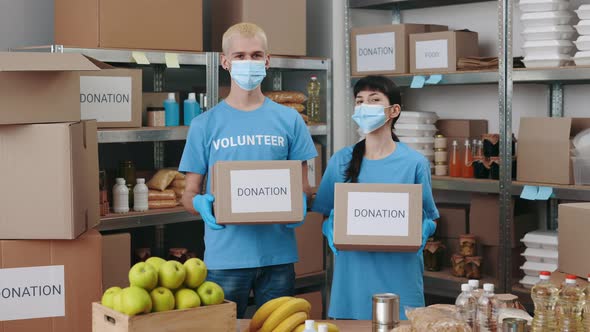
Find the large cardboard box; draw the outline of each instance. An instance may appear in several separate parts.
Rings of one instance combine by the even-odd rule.
[[[309,212],[306,217],[305,222],[302,226],[296,228],[295,233],[297,244],[299,261],[294,265],[296,276],[301,276],[319,273],[324,270],[324,240],[322,232],[322,224],[324,220],[324,216],[322,214],[314,212]]]
[[[96,48],[96,47],[109,48],[147,49],[170,50],[203,51],[203,5],[202,0],[176,0],[173,5],[164,0],[128,0],[123,2],[114,0],[56,0],[54,11],[54,39],[57,44],[73,47]]]
[[[123,288],[129,286],[129,280],[128,275],[131,264],[131,238],[129,233],[123,233],[119,234],[103,235],[102,260],[102,273],[103,289],[107,289],[111,287],[116,286]]]
[[[306,0],[216,0],[211,2],[211,36],[212,50],[222,52],[222,35],[232,25],[242,22],[249,22],[257,24],[264,30],[267,36],[270,54],[279,55],[304,56],[307,54],[307,15]]]
[[[82,120],[97,120],[97,124],[99,128],[130,128],[142,126],[142,69],[134,69],[116,68],[98,61],[91,59],[101,70],[100,71],[80,72],[80,107]]]
[[[482,246],[480,256],[482,256],[482,268],[483,274],[487,277],[498,278],[500,270],[499,271],[500,246]],[[520,268],[525,262],[525,258],[521,255],[525,249],[522,245],[511,249],[512,271],[513,279],[520,279],[524,273]]]
[[[415,34],[411,34],[409,38],[410,56],[410,73],[435,73],[456,72],[458,59],[464,57],[479,57],[478,38],[477,32],[463,31],[446,31],[444,32],[436,32]]]
[[[378,75],[399,74],[409,73],[410,64],[409,57],[409,34],[420,33],[448,30],[447,26],[417,24],[395,24],[393,25],[386,25],[356,28],[351,29],[351,69],[352,75],[359,76],[380,74]]]
[[[335,188],[334,221],[334,243],[337,249],[348,250],[381,251],[417,251],[422,243],[422,186],[406,184],[378,184],[336,183]]]
[[[458,238],[462,235],[468,233],[468,224],[469,206],[456,204],[438,204],[438,209],[440,217],[437,223],[437,228],[436,233],[438,237],[447,238]]]
[[[481,136],[488,133],[488,120],[460,119],[441,119],[436,122],[436,126],[439,133],[443,135],[447,138],[447,151],[449,151],[449,157],[452,150],[452,142],[456,139],[460,148],[463,146],[466,139],[481,139]]]
[[[277,160],[273,161],[219,161],[214,165],[212,186],[215,197],[214,210],[217,222],[221,224],[280,224],[301,222],[303,218],[303,198],[302,165],[301,161]],[[262,139],[266,140],[271,144],[280,144],[281,137],[271,136],[263,136]],[[232,140],[226,144],[238,144]]]
[[[553,272],[552,272],[550,281],[555,285],[560,288],[565,282],[566,277],[568,274],[563,272],[557,271]],[[584,277],[578,277],[576,281],[577,281],[578,286],[585,288],[587,287],[588,283],[588,279],[585,275]]]
[[[588,253],[590,253],[590,241],[588,241],[588,234],[590,234],[590,203],[574,203],[570,204],[560,204],[558,211],[559,222],[558,239],[558,269],[563,272],[576,275],[582,278],[586,278],[590,272],[590,262],[587,258]]]
[[[570,138],[585,129],[590,128],[590,118],[550,118],[538,117],[536,118],[522,118],[520,124],[517,154],[518,162],[517,177],[518,181],[558,184],[574,184],[570,151],[571,147]]]
[[[460,249],[459,238],[441,238],[439,239],[445,247],[444,249],[444,253],[443,257],[444,257],[442,265],[446,267],[452,267],[451,259],[454,254],[460,254]]]
[[[99,224],[98,150],[96,121],[67,123],[0,126],[0,174],[3,174],[0,198],[2,209],[0,216],[0,237],[4,239],[74,239],[87,230]]]
[[[79,86],[78,71],[95,71],[100,69],[86,58],[78,54],[23,53],[14,53],[0,52],[0,99],[2,103],[0,110],[0,125],[11,124],[46,123],[80,121]]]
[[[318,143],[314,143],[317,153],[317,157],[314,158],[307,161],[308,177],[308,182],[312,192],[316,192],[320,185],[322,177],[323,171],[323,165],[322,161],[323,155],[322,150],[322,145]]]
[[[501,237],[499,224],[500,218],[499,196],[495,194],[473,194],[472,197],[470,211],[470,234],[476,235],[476,243],[488,246],[499,246]],[[511,249],[520,246],[520,240],[527,233],[536,229],[538,224],[534,206],[528,201],[517,199],[513,199],[511,206],[512,208],[513,222],[511,225]]]
[[[39,331],[58,332],[88,332],[92,330],[91,310],[92,302],[99,301],[102,293],[101,268],[101,252],[102,242],[100,234],[92,229],[75,240],[0,240],[0,280],[2,280],[2,301],[0,301],[0,331],[7,332]]]
[[[318,320],[322,320],[323,308],[322,294],[318,291],[319,292],[314,292],[301,294],[294,296],[297,298],[301,298],[307,300],[311,305],[311,311],[309,314],[309,319]]]

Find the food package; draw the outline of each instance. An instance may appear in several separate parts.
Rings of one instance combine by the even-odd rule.
[[[179,172],[175,170],[169,169],[162,169],[157,172],[147,183],[148,188],[162,191],[166,189],[171,183]]]
[[[273,101],[277,103],[293,103],[300,104],[304,103],[307,99],[303,93],[294,91],[270,91],[263,94]]]
[[[171,183],[171,187],[173,188],[177,188],[184,189],[186,184],[186,180],[182,179],[180,180],[175,180]]]
[[[149,209],[151,209],[172,208],[178,206],[178,202],[174,199],[175,200],[157,200],[149,201],[149,203],[148,201]]]
[[[184,193],[184,188],[175,188],[173,187],[172,189],[175,193],[177,199],[181,199]]]
[[[167,189],[163,191],[155,190],[149,190],[148,195],[148,201],[168,200],[172,200],[176,199],[176,194],[174,190],[171,189]]]
[[[428,307],[426,308],[406,308],[406,315],[410,321],[413,329],[419,332],[471,332],[472,330],[467,323],[462,320],[458,314],[446,309]]]
[[[415,331],[412,327],[411,325],[401,325],[403,326],[399,326],[393,329],[392,332],[413,332]]]
[[[185,174],[178,172],[177,173],[174,179],[175,180],[184,180],[185,178]]]
[[[304,114],[299,114],[301,115],[303,119],[306,124],[310,121],[309,120],[308,116]]]
[[[302,104],[292,103],[282,103],[282,105],[287,107],[295,109],[296,111],[300,113],[304,112],[305,108],[306,107]]]

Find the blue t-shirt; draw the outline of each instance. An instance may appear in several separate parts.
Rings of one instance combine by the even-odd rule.
[[[435,233],[436,226],[433,221],[439,217],[432,194],[429,162],[420,154],[403,143],[397,142],[396,150],[384,159],[376,160],[363,159],[358,179],[359,183],[423,184],[423,246],[418,252],[398,253],[385,252],[339,251],[339,255],[335,257],[335,262],[329,311],[329,316],[334,318],[372,320],[372,295],[379,293],[394,293],[400,295],[400,318],[405,319],[404,306],[419,307],[424,306],[423,281],[423,247],[428,238]],[[352,157],[353,147],[346,147],[332,156],[322,179],[312,210],[328,216],[334,205],[334,183],[345,182],[345,172]]]
[[[252,111],[241,111],[233,108],[225,102],[220,103],[210,110],[195,118],[191,123],[186,143],[179,168],[180,171],[207,175],[217,161],[237,160],[299,160],[303,161],[316,157],[317,153],[308,129],[300,115],[293,109],[278,104],[267,98],[261,107]],[[205,226],[205,262],[209,269],[229,269],[250,268],[292,263],[298,260],[294,231],[282,225],[227,225],[223,230],[212,230]],[[207,177],[207,192],[210,193],[210,177]]]

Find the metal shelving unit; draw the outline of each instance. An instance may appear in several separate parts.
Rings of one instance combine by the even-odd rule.
[[[438,6],[443,6],[490,1],[492,0],[349,0],[350,8],[379,9],[393,9],[397,8],[402,9],[413,9]]]
[[[452,298],[456,297],[458,292],[457,289],[461,289],[461,284],[467,283],[468,279],[456,277],[451,274],[451,268],[445,268],[438,272],[424,271],[424,288],[426,294]],[[487,283],[497,283],[496,279],[485,277],[480,280],[480,284]]]
[[[182,207],[177,207],[175,208],[161,209],[142,212],[132,212],[125,214],[110,214],[101,218],[101,224],[96,228],[100,231],[109,231],[143,227],[169,224],[192,221],[200,220],[200,218],[189,213]]]

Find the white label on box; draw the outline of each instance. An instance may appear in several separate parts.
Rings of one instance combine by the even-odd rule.
[[[307,172],[309,186],[313,188],[316,187],[316,165],[315,158],[313,159],[307,160],[307,164],[308,174]]]
[[[409,193],[357,192],[348,192],[348,208],[347,235],[380,236],[408,236],[409,232]]]
[[[49,317],[58,317],[65,316],[65,298],[64,265],[50,266],[19,268],[12,268],[0,269],[0,321],[11,320],[29,319]]]
[[[392,71],[396,69],[396,61],[395,48],[396,50],[395,36],[395,32],[389,32],[385,33],[381,33],[357,35],[356,40],[357,72],[376,71]]]
[[[415,47],[416,65],[416,69],[427,69],[448,68],[448,39],[443,39],[441,40],[417,41]]]
[[[234,170],[230,171],[232,213],[248,213],[271,212],[288,212],[292,211],[291,195],[291,178],[289,169],[265,169],[263,170]]]
[[[132,120],[132,81],[131,77],[117,77],[95,76],[80,76],[80,92],[81,118],[84,120],[95,119],[99,122],[124,122]]]

